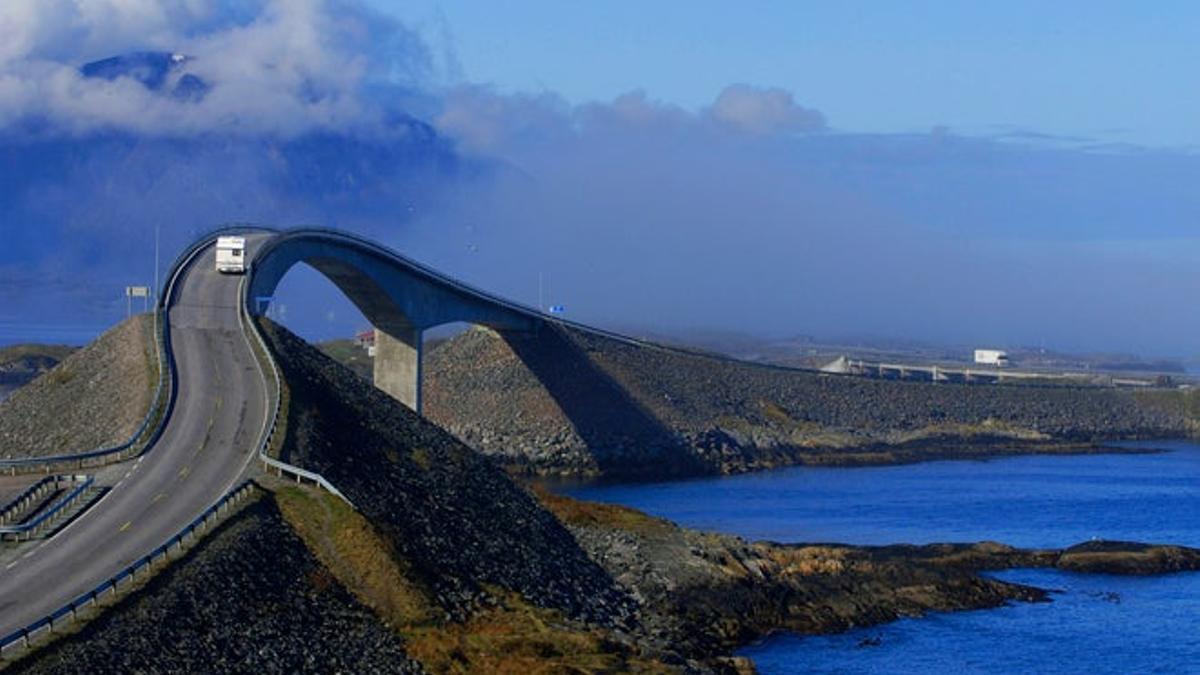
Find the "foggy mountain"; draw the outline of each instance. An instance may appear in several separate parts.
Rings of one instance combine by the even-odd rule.
[[[685,109],[637,90],[609,101],[571,102],[552,91],[508,92],[443,76],[429,38],[355,0],[237,3],[168,1],[157,14],[115,4],[103,13],[56,1],[12,5],[36,28],[0,48],[0,197],[4,245],[0,253],[0,340],[66,330],[82,341],[124,314],[123,286],[152,282],[156,229],[166,260],[199,232],[225,222],[334,225],[373,236],[430,265],[522,302],[563,304],[570,318],[664,334],[693,330],[732,330],[762,336],[855,334],[1002,347],[1021,344],[1166,356],[1195,353],[1200,249],[1194,226],[1200,216],[1200,158],[1186,149],[1149,149],[1009,130],[990,136],[964,136],[944,127],[893,134],[855,134],[795,94],[777,87],[732,82],[699,109]],[[309,337],[347,335],[363,320],[324,281],[299,271],[279,288],[289,324]]]

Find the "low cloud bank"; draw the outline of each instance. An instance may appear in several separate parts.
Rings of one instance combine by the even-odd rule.
[[[333,225],[364,232],[457,275],[525,301],[565,304],[571,317],[613,326],[670,332],[699,327],[772,334],[873,335],[1003,345],[1023,344],[1187,354],[1200,320],[1190,308],[1200,288],[1200,244],[1194,228],[1200,214],[1200,158],[1186,152],[1106,151],[1039,142],[1033,132],[1002,139],[966,138],[938,126],[927,133],[863,135],[846,132],[791,91],[734,82],[699,110],[684,109],[637,90],[608,102],[572,103],[552,92],[502,93],[484,84],[439,85],[437,52],[417,32],[352,0],[11,0],[0,5],[0,198],[6,209],[0,264],[0,340],[15,326],[105,325],[124,313],[123,285],[150,281],[155,230],[170,254],[202,230],[226,221]],[[288,282],[290,320],[310,335],[348,334],[361,320],[323,284],[302,274]]]

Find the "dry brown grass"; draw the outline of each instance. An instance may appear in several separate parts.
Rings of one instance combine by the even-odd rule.
[[[676,672],[650,659],[641,658],[607,636],[604,631],[567,620],[559,612],[529,605],[521,596],[496,587],[487,589],[498,605],[482,610],[464,624],[445,621],[426,590],[410,578],[407,566],[387,540],[377,533],[366,519],[334,496],[300,487],[284,487],[274,495],[284,516],[332,575],[405,639],[405,652],[432,673],[490,673],[522,675],[560,673],[655,673]],[[313,579],[328,584],[330,579]]]
[[[609,639],[599,630],[582,628],[569,624],[557,612],[531,606],[519,596],[496,589],[489,589],[500,601],[500,606],[483,611],[465,624],[411,627],[403,631],[408,654],[434,673],[489,673],[519,675],[571,673],[663,673],[678,672],[660,663],[639,657]]]
[[[1010,438],[1015,440],[1030,441],[1048,440],[1050,436],[1035,429],[1023,427],[992,418],[988,418],[980,422],[972,424],[964,423],[946,423],[925,426],[901,435],[897,442],[904,443],[942,436],[950,436],[967,438],[981,436],[994,436]]]
[[[432,614],[426,591],[409,580],[390,543],[378,534],[367,520],[334,495],[295,487],[285,487],[274,494],[285,518],[324,565],[350,590],[391,626],[428,621]]]
[[[775,546],[766,546],[758,548],[764,557],[778,565],[780,577],[797,576],[837,575],[846,572],[848,565],[848,553],[846,549],[817,546],[808,546],[797,548],[786,548]]]
[[[530,488],[541,504],[566,525],[584,527],[599,527],[626,530],[643,534],[668,531],[675,527],[668,521],[653,517],[631,508],[623,506],[582,501],[553,493],[538,484]]]

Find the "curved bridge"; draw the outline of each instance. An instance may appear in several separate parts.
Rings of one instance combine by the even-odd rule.
[[[261,337],[248,318],[265,310],[279,281],[296,263],[307,263],[332,280],[377,328],[376,385],[420,412],[421,332],[447,322],[467,322],[494,327],[547,388],[587,444],[599,443],[612,428],[642,439],[661,438],[666,433],[660,424],[586,357],[561,328],[576,328],[640,346],[646,343],[558,319],[463,284],[361,237],[333,230],[274,230],[250,226],[222,229],[198,239],[171,269],[159,307],[169,368],[164,377],[171,394],[148,447],[136,457],[106,450],[24,461],[32,468],[75,462],[108,463],[95,474],[104,496],[50,537],[0,554],[0,661],[12,645],[27,643],[34,632],[57,628],[59,620],[74,620],[76,610],[97,603],[102,591],[110,591],[168,555],[164,550],[245,490],[233,487],[256,474],[254,459],[269,444],[278,407],[266,374],[276,366],[269,354],[255,355],[254,336]],[[216,273],[214,244],[218,234],[244,233],[253,266],[244,278]],[[276,468],[287,466],[291,476],[315,480],[335,492],[320,476],[275,460],[263,460]]]
[[[265,312],[279,282],[294,265],[305,262],[332,281],[359,309],[376,329],[375,385],[421,413],[422,335],[425,330],[451,322],[480,324],[508,333],[534,333],[547,320],[540,312],[471,287],[365,239],[335,230],[308,229],[284,231],[268,240],[255,254],[248,274],[247,309],[252,315]]]

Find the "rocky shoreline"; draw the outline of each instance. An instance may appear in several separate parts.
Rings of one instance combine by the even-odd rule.
[[[869,546],[749,542],[737,537],[689,530],[625,507],[588,503],[542,491],[541,500],[568,525],[584,549],[633,594],[675,644],[686,644],[692,653],[720,661],[740,647],[780,631],[807,634],[833,633],[933,612],[993,608],[1012,602],[1052,602],[1049,590],[992,579],[984,572],[1018,568],[1052,568],[1079,573],[1147,575],[1200,570],[1200,549],[1126,542],[1092,541],[1061,550],[1021,549],[996,543]]]

